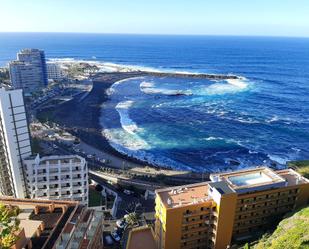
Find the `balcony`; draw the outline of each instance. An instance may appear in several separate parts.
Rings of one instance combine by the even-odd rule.
[[[203,231],[207,231],[209,228],[209,226],[205,224],[204,225],[200,227],[198,226],[193,228],[187,229],[189,230],[182,229],[182,234],[184,235],[190,233],[198,232]]]

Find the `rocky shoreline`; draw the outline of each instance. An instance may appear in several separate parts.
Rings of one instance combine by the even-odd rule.
[[[234,75],[213,74],[197,73],[188,73],[166,72],[162,72],[142,71],[133,71],[127,73],[119,72],[119,74],[128,74],[133,76],[131,77],[145,76],[166,77],[188,78],[201,79],[220,80],[237,79],[241,79],[241,77]],[[93,79],[97,79],[105,75],[109,75],[116,74],[118,73],[98,73]]]

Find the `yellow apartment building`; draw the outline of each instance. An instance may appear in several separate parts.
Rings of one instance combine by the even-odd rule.
[[[163,189],[156,191],[156,213],[155,236],[157,249],[198,249],[207,248],[224,249],[228,248],[233,240],[247,239],[256,232],[264,229],[271,224],[278,221],[285,214],[309,203],[309,181],[291,169],[274,171],[266,167],[260,167],[252,169],[218,174],[214,174],[210,176],[211,181],[201,183]]]

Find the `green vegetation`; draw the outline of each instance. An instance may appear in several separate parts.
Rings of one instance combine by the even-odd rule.
[[[40,145],[40,142],[38,138],[32,138],[31,143],[32,153],[35,154],[42,154],[43,150]]]
[[[9,72],[8,68],[0,68],[0,82],[9,81]]]
[[[70,65],[67,71],[69,78],[74,78],[83,75],[85,73],[94,73],[98,71],[100,69],[95,65],[91,65],[87,63],[77,63],[79,64],[74,64]]]
[[[288,163],[288,166],[294,169],[299,173],[304,176],[304,177],[309,178],[309,160],[305,160],[301,161],[292,161]]]
[[[281,221],[274,232],[270,235],[264,235],[256,245],[250,248],[259,249],[287,249],[285,248],[294,249],[309,249],[309,207],[306,207]],[[247,244],[245,248],[249,248]]]
[[[138,217],[137,213],[133,212],[134,213],[130,213],[125,216],[125,220],[128,225],[128,226],[132,227],[137,224],[138,224]]]
[[[44,111],[40,111],[37,115],[37,118],[40,122],[45,123],[52,122],[54,117],[53,112],[52,110],[42,110]]]
[[[0,248],[2,249],[6,249],[11,248],[11,247],[18,239],[17,235],[16,237],[16,232],[18,231],[19,227],[19,220],[15,217],[17,217],[20,211],[19,208],[10,206],[5,206],[7,205],[0,204]]]
[[[103,198],[100,192],[99,192],[92,188],[89,188],[89,207],[101,206],[103,203]]]

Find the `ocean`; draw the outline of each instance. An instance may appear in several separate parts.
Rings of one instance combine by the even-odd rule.
[[[101,122],[104,127],[103,131],[114,148],[122,152],[141,159],[150,161],[155,164],[196,171],[219,171],[261,165],[270,165],[280,167],[289,160],[309,159],[309,39],[301,38],[200,36],[120,35],[84,34],[63,34],[43,33],[39,34],[13,33],[0,33],[0,65],[2,66],[16,57],[17,50],[28,47],[44,49],[48,58],[88,60],[124,65],[137,69],[161,71],[225,74],[233,74],[239,76],[241,80],[227,81],[214,81],[197,79],[164,77],[144,77],[125,80],[114,84],[109,91],[109,100],[102,108]]]

